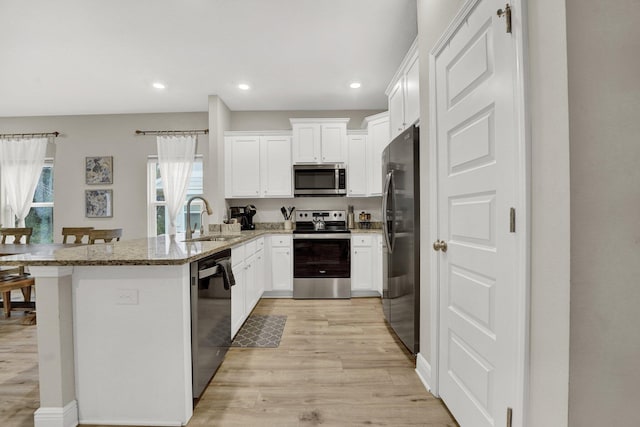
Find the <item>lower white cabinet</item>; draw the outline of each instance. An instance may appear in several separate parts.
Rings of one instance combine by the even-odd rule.
[[[352,233],[351,240],[351,284],[352,296],[372,296],[378,294],[378,278],[381,277],[381,272],[378,254],[377,236],[370,233]]]
[[[236,284],[231,289],[232,306],[231,315],[231,336],[234,337],[261,297],[264,291],[264,238],[260,237],[232,249],[232,269],[235,279]]]
[[[274,291],[293,291],[293,264],[292,237],[289,235],[274,235],[271,239],[271,289]]]

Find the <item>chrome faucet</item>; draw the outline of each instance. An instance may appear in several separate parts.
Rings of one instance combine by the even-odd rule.
[[[213,212],[207,200],[200,196],[193,196],[188,200],[187,204],[186,232],[184,238],[188,240],[192,238],[192,232],[190,222],[190,205],[194,199],[199,199],[203,201],[205,206],[206,211],[208,215],[211,215]]]

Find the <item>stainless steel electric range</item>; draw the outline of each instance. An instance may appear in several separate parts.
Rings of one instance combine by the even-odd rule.
[[[296,227],[293,238],[294,254],[294,266],[293,297],[297,299],[312,299],[351,298],[350,272],[351,268],[350,255],[350,232],[347,226],[345,211],[333,211],[297,210],[296,215]]]

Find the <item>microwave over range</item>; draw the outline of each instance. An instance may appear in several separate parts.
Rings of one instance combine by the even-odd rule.
[[[346,196],[346,168],[344,164],[324,164],[320,165],[293,165],[294,196]]]

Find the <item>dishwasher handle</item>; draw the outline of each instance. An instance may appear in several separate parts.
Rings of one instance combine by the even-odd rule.
[[[217,274],[218,274],[220,269],[218,264],[215,265],[209,268],[203,269],[198,271],[198,280],[213,276]]]

